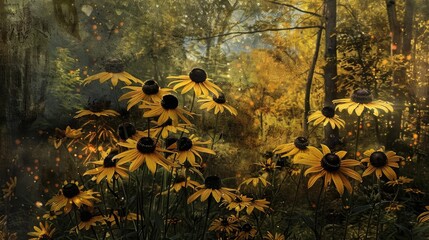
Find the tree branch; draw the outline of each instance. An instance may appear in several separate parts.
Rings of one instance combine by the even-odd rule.
[[[267,32],[287,31],[288,30],[306,29],[310,29],[315,28],[320,29],[324,27],[322,26],[315,25],[313,26],[298,26],[286,28],[273,28],[261,29],[250,31],[239,31],[231,32],[215,35],[204,37],[196,38],[192,38],[189,40],[204,40],[217,37],[233,35],[237,34],[238,35],[242,35],[258,33]]]
[[[320,17],[322,16],[316,13],[304,10],[301,9],[290,4],[286,3],[276,2],[278,1],[266,0],[269,2],[274,4],[288,7],[303,13],[309,14],[315,16]]]

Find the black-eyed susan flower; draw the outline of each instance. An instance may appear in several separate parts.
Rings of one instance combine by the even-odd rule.
[[[124,94],[117,100],[121,101],[127,99],[129,99],[127,103],[127,110],[131,109],[134,105],[144,102],[142,101],[155,102],[160,102],[162,99],[162,97],[172,91],[172,89],[166,88],[161,88],[156,81],[152,80],[148,80],[144,82],[143,87],[137,86],[127,86],[123,88],[126,89],[132,90]]]
[[[238,221],[233,221],[229,220],[232,218],[218,218],[214,220],[213,221],[208,229],[209,231],[224,232],[228,234],[228,235],[233,233],[239,230],[239,228]]]
[[[428,210],[428,211],[422,212],[424,213],[419,214],[417,218],[420,223],[427,222],[425,221],[429,220],[429,210],[429,206],[425,206],[426,210]]]
[[[36,231],[32,232],[30,232],[29,231],[28,236],[30,236],[29,240],[40,240],[45,239],[47,240],[54,239],[53,237],[55,230],[55,228],[52,228],[51,224],[50,224],[47,222],[44,223],[40,222],[39,224],[39,228],[38,226],[34,226],[33,229]]]
[[[2,187],[3,197],[4,199],[8,199],[10,201],[12,197],[13,197],[15,193],[15,189],[17,185],[17,177],[15,176],[14,178],[10,177],[9,182],[8,180],[3,188]]]
[[[265,213],[265,209],[270,207],[268,206],[271,203],[265,199],[253,199],[252,197],[252,201],[251,199],[249,206],[246,207],[246,213],[250,215],[253,211],[255,209],[259,210],[260,211]]]
[[[267,159],[263,161],[260,161],[257,163],[254,164],[257,165],[261,167],[261,171],[267,172],[271,172],[277,169],[281,168],[282,167],[277,164],[279,161],[277,163],[275,162],[270,158]]]
[[[84,205],[92,207],[93,205],[93,201],[99,201],[94,195],[98,193],[90,190],[83,191],[83,186],[78,186],[78,182],[72,181],[69,183],[65,181],[63,186],[58,195],[54,196],[45,204],[47,205],[51,205],[51,211],[59,211],[64,208],[64,213],[66,214],[70,212],[75,205],[78,209],[79,208]]]
[[[57,149],[61,146],[64,141],[68,139],[72,139],[69,145],[73,143],[74,142],[73,140],[75,140],[79,138],[83,135],[82,128],[77,129],[73,129],[69,126],[67,126],[65,130],[64,130],[57,128],[55,130],[55,136],[56,134],[54,141],[54,147]]]
[[[112,85],[115,86],[118,84],[118,81],[121,81],[128,85],[130,85],[132,82],[137,83],[142,83],[142,81],[128,73],[124,71],[125,67],[123,62],[119,59],[112,58],[107,60],[104,67],[105,71],[88,77],[84,79],[83,84],[85,85],[93,81],[97,80],[101,83],[103,83],[111,79]]]
[[[285,240],[285,236],[283,234],[279,233],[272,234],[272,233],[268,231],[266,235],[264,237],[265,240]]]
[[[80,221],[78,225],[78,229],[81,230],[83,229],[88,230],[92,227],[96,226],[98,222],[99,223],[104,223],[105,218],[101,215],[96,215],[94,214],[92,209],[82,209],[80,212]]]
[[[214,95],[218,96],[221,91],[221,88],[214,84],[211,79],[207,78],[207,73],[203,69],[195,68],[187,75],[170,76],[166,78],[175,80],[170,82],[169,86],[174,85],[172,90],[176,90],[183,87],[181,94],[184,94],[192,89],[193,89],[197,97],[204,95],[209,96],[209,92],[213,93]]]
[[[210,112],[213,108],[214,110],[214,114],[222,113],[226,110],[227,110],[233,115],[237,116],[237,110],[231,106],[227,104],[226,103],[226,99],[224,94],[220,92],[218,96],[214,95],[213,97],[205,96],[203,96],[197,101],[202,103],[200,107],[201,110],[205,109]]]
[[[326,106],[321,111],[319,110],[311,114],[308,118],[308,123],[313,122],[313,125],[316,126],[320,124],[321,123],[323,123],[323,126],[330,124],[330,125],[332,129],[336,128],[341,129],[339,128],[344,128],[345,124],[345,121],[341,119],[338,115],[335,114],[335,110],[333,107],[327,106]]]
[[[237,212],[239,212],[247,208],[251,204],[252,198],[247,197],[246,195],[241,194],[239,195],[231,201],[230,202],[226,201],[224,202],[227,204],[226,208],[230,210],[234,210]]]
[[[270,184],[266,179],[268,177],[268,173],[264,173],[255,177],[251,177],[246,179],[240,184],[238,188],[241,188],[242,185],[248,185],[252,184],[255,188],[260,184],[264,186],[265,187]]]
[[[188,133],[189,133],[188,129],[186,128],[190,126],[191,125],[185,124],[179,124],[176,126],[174,126],[171,119],[168,119],[167,122],[152,128],[149,130],[145,130],[142,134],[147,136],[149,131],[150,136],[156,138],[160,134],[163,139],[165,139],[172,133],[174,134],[179,132]]]
[[[159,151],[165,151],[158,147],[156,142],[152,138],[148,137],[141,137],[138,141],[131,139],[126,140],[126,142],[121,142],[117,144],[129,149],[125,151],[116,155],[113,159],[119,159],[117,164],[121,165],[125,163],[131,162],[128,170],[132,172],[139,168],[144,162],[149,169],[153,174],[156,171],[157,165],[161,165],[163,168],[168,169],[170,168],[170,164],[162,155]]]
[[[392,103],[385,101],[378,100],[374,100],[371,92],[367,89],[359,89],[354,91],[350,98],[348,98],[333,100],[333,104],[337,104],[336,108],[340,111],[347,109],[349,116],[354,112],[359,116],[362,114],[365,109],[371,110],[375,116],[379,116],[379,110],[382,110],[387,113],[393,111]]]
[[[240,227],[240,231],[238,233],[236,240],[245,240],[252,239],[256,236],[257,232],[256,228],[250,224],[248,223],[247,223]]]
[[[322,152],[317,149],[316,154],[304,154],[299,157],[296,161],[297,164],[302,164],[310,166],[304,173],[306,175],[313,174],[308,181],[308,188],[311,188],[318,179],[324,178],[324,186],[325,188],[333,181],[338,192],[339,192],[341,196],[344,192],[344,186],[350,193],[353,190],[349,180],[348,181],[347,176],[359,181],[362,181],[361,175],[349,167],[361,165],[359,161],[351,159],[342,160],[345,156],[347,152],[345,151],[340,151],[335,153],[331,153],[330,149],[325,145],[322,144]]]
[[[412,179],[404,176],[400,176],[396,179],[394,179],[390,181],[386,182],[386,185],[394,186],[399,185],[407,184],[412,182],[414,180]]]
[[[138,214],[131,212],[126,213],[125,209],[118,209],[120,210],[115,210],[110,214],[106,220],[112,225],[114,225],[118,222],[117,221],[121,222],[126,221],[136,221],[138,218]]]
[[[309,142],[307,138],[302,136],[296,138],[293,143],[282,144],[278,146],[274,149],[274,153],[277,154],[281,155],[281,157],[291,156],[295,156],[294,157],[292,161],[294,164],[295,159],[301,154],[313,154],[317,153],[318,149],[312,146],[309,146]]]
[[[135,140],[137,140],[144,136],[144,132],[142,131],[137,130],[133,124],[128,122],[124,122],[126,123],[123,123],[118,126],[117,133],[119,137],[120,140],[125,141],[129,138],[131,138]]]
[[[404,188],[404,191],[408,193],[418,194],[422,194],[422,195],[426,193],[420,190],[421,189],[411,188]]]
[[[194,189],[198,186],[202,185],[201,184],[195,181],[191,180],[190,176],[186,177],[183,175],[177,175],[179,176],[175,177],[174,181],[170,189],[170,191],[173,191],[178,192],[183,188],[189,188],[187,187]]]
[[[385,207],[385,211],[389,212],[400,211],[403,207],[404,209],[404,205],[397,202],[392,202],[387,206]]]
[[[178,106],[179,103],[177,97],[172,95],[168,94],[163,96],[161,101],[153,103],[149,102],[145,102],[138,107],[144,109],[150,109],[144,112],[143,117],[158,117],[157,125],[161,125],[168,121],[168,119],[171,119],[174,126],[177,126],[179,122],[179,118],[188,124],[192,124],[184,115],[193,116],[190,112],[183,109]]]
[[[374,173],[379,180],[383,174],[390,180],[394,180],[398,177],[395,172],[392,168],[399,168],[398,162],[404,157],[397,156],[395,152],[391,151],[384,152],[384,148],[381,148],[376,151],[372,149],[365,151],[363,155],[367,156],[360,161],[367,164],[367,168],[362,174],[363,177],[367,176]]]
[[[103,100],[97,100],[95,99],[92,101],[89,100],[85,108],[85,109],[77,111],[75,116],[73,117],[76,118],[80,118],[86,116],[93,116],[100,117],[104,116],[109,117],[119,116],[120,114],[114,110],[108,109],[110,106],[111,101]]]
[[[62,211],[48,211],[41,217],[46,220],[51,220],[51,221],[57,218],[57,216],[61,215],[62,213]]]
[[[205,153],[215,155],[215,152],[208,148],[200,146],[203,145],[207,145],[211,143],[210,140],[203,142],[199,141],[199,138],[192,135],[189,137],[180,137],[177,141],[168,147],[169,150],[175,149],[176,158],[180,164],[184,164],[186,160],[193,166],[197,165],[196,161],[196,157],[202,160],[200,153]]]
[[[124,178],[128,177],[127,169],[118,164],[117,159],[113,159],[118,153],[118,151],[111,151],[111,148],[106,151],[101,151],[101,160],[93,162],[89,162],[90,164],[94,164],[95,168],[85,172],[84,175],[94,175],[93,181],[94,180],[99,184],[105,177],[108,182],[111,182],[113,178],[117,178],[119,177]]]
[[[196,188],[199,189],[189,197],[187,201],[188,205],[194,201],[199,197],[200,197],[201,202],[206,201],[211,195],[215,200],[216,202],[220,202],[221,199],[225,199],[227,201],[231,201],[237,196],[232,192],[236,191],[234,189],[226,188],[222,187],[221,179],[219,177],[215,176],[210,176],[205,179],[205,180],[204,184]]]

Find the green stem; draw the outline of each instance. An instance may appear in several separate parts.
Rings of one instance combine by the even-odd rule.
[[[167,191],[166,211],[165,215],[164,236],[163,240],[164,239],[166,239],[168,228],[169,225],[167,219],[168,221],[169,209],[170,193],[171,188],[170,186],[172,181],[173,175],[173,169],[175,168],[172,168],[170,172],[170,174],[167,185],[168,190]],[[177,175],[177,172],[176,173]]]
[[[378,240],[379,238],[379,233],[380,223],[382,218],[381,213],[382,197],[381,186],[381,182],[379,178],[377,180],[379,200],[378,208],[377,221],[376,231],[376,235],[375,239]]]
[[[370,213],[369,218],[367,225],[367,227],[365,235],[365,240],[367,239],[369,233],[370,225],[372,218],[375,206],[375,202],[374,202]]]
[[[303,176],[303,171],[304,167],[301,167],[300,176],[298,180],[297,186],[294,194],[294,198],[291,210],[290,211],[292,217],[294,210],[296,206],[297,199],[298,193]],[[287,226],[284,232],[283,233],[284,236],[288,236],[289,232],[289,229],[291,224],[287,224]],[[290,223],[290,220],[287,221]]]
[[[314,229],[315,237],[317,240],[321,239],[321,233],[319,233],[318,228],[318,212],[320,205],[321,196],[324,188],[324,184],[322,182],[321,187],[318,197],[316,207],[315,214]]]
[[[306,138],[308,139],[312,133],[313,133],[316,128],[317,130],[317,128],[321,123],[316,124],[318,125],[313,126],[313,127],[307,135]]]
[[[262,231],[259,220],[255,212],[253,211],[252,213],[255,219],[257,226],[258,232],[260,236],[261,239],[264,239],[262,233]]]
[[[93,227],[92,225],[91,228],[91,229],[93,233],[94,234],[96,239],[99,240],[98,236],[94,228]]]
[[[212,198],[212,196],[209,196],[208,201],[207,207],[206,216],[204,224],[203,232],[202,237],[201,239],[205,239],[206,231],[209,217],[210,209]]]
[[[220,114],[218,114],[220,113],[216,114],[216,118],[215,122],[214,131],[213,135],[212,142],[210,149],[213,149],[215,142],[217,131],[218,123],[218,119]]]
[[[345,228],[343,238],[345,240],[347,236],[349,219],[350,211],[354,193],[353,190],[350,194],[349,204],[349,208],[346,213],[345,226]],[[360,130],[361,116],[358,116],[357,123],[356,138],[354,152],[355,159],[357,159],[358,156],[357,156],[359,140]],[[354,187],[353,185],[352,187]],[[354,186],[354,183],[353,184]]]
[[[195,92],[194,90],[191,104],[190,111],[191,113],[193,110],[194,105],[196,94],[195,96]]]

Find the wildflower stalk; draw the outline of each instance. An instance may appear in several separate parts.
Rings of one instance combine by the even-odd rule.
[[[210,209],[212,198],[212,197],[211,195],[208,199],[207,209],[206,214],[206,216],[204,224],[202,238],[200,239],[205,239],[206,231],[209,217]]]
[[[376,235],[375,239],[379,239],[379,234],[380,222],[382,217],[381,210],[382,193],[381,190],[381,182],[379,178],[377,179],[378,191],[378,195],[379,199],[377,219],[376,231]]]
[[[75,225],[76,225],[74,233],[75,232],[78,240],[79,238],[80,240],[80,235],[78,229],[77,214],[75,209],[74,208],[75,221]],[[70,219],[71,224],[73,221],[71,214],[68,214]]]
[[[304,167],[301,167],[300,176],[298,180],[297,186],[294,195],[294,199],[292,205],[292,207],[290,211],[291,215],[292,215],[296,206],[297,199],[298,193],[301,183],[303,176],[303,171]],[[283,234],[284,236],[288,236],[288,232],[290,227],[290,224],[287,224],[287,228],[284,230]]]
[[[316,207],[315,213],[314,228],[313,230],[315,234],[315,239],[321,239],[321,232],[318,231],[318,211],[320,206],[320,202],[322,194],[324,188],[324,184],[322,182],[321,187],[318,197]]]
[[[212,141],[210,149],[214,150],[213,149],[215,142],[217,132],[218,122],[219,114],[216,114],[216,117],[214,129]]]
[[[195,99],[196,95],[194,90],[191,104],[190,111],[191,113],[193,110]]]
[[[92,225],[91,228],[91,229],[93,233],[94,234],[96,239],[99,240],[98,236],[94,228],[93,227]]]
[[[317,128],[321,123],[316,124],[318,125],[312,126],[314,127],[310,130],[311,131],[307,133],[309,134],[303,134],[306,135],[307,140],[310,136]]]
[[[261,226],[261,225],[257,216],[255,212],[253,210],[253,215],[255,219],[258,231],[259,234],[261,239],[263,239],[262,231]]]
[[[344,232],[343,239],[346,239],[347,237],[348,228],[349,218],[350,212],[351,206],[350,206],[353,200],[353,190],[350,194],[349,205],[350,208],[348,210],[347,208],[345,223],[345,228]],[[361,116],[358,116],[357,123],[356,138],[355,143],[355,147],[354,151],[355,159],[357,159],[358,155],[357,157],[359,138],[360,132]],[[354,181],[352,184],[352,188],[354,188]]]
[[[75,218],[75,223],[76,227],[75,230],[77,235],[77,239],[80,239],[80,233],[78,225],[78,219],[77,212],[76,208],[73,207],[74,214]],[[71,217],[69,214],[70,218],[71,218]]]
[[[169,225],[167,220],[169,215],[169,207],[170,195],[171,191],[170,190],[171,188],[169,187],[172,181],[173,176],[173,167],[170,172],[169,179],[167,185],[168,186],[167,193],[166,210],[165,216],[164,231],[164,238],[162,239],[166,239],[168,229],[168,225]],[[174,160],[173,161],[174,163]],[[177,175],[177,172],[176,173]]]
[[[154,174],[152,180],[152,185],[151,190],[152,192],[149,204],[149,214],[148,216],[150,220],[152,210],[152,206],[154,199],[155,194],[153,193],[156,179],[157,170],[158,166],[156,165],[155,173]]]

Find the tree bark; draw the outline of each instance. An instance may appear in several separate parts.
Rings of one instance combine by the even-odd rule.
[[[337,77],[337,53],[336,49],[337,47],[336,24],[336,18],[337,4],[336,0],[325,0],[325,17],[326,21],[325,40],[325,56],[326,64],[324,68],[324,80],[325,88],[324,86],[325,93],[324,106],[333,106],[332,100],[336,99],[336,85],[335,81]],[[335,148],[335,146],[339,144],[339,135],[338,131],[329,127],[325,127],[324,142],[331,148]]]
[[[404,61],[408,61],[407,58],[411,53],[411,43],[413,28],[415,4],[415,0],[407,0],[405,4],[404,27],[403,25],[404,32],[402,32],[401,27],[398,21],[396,13],[396,0],[386,0],[387,13],[391,37],[391,55],[403,54],[405,57]],[[392,123],[386,138],[386,146],[390,148],[393,141],[400,138],[401,130],[402,114],[405,108],[406,94],[397,87],[393,90],[393,95],[395,99],[395,110],[392,116]],[[406,81],[406,67],[404,66],[393,72],[393,84],[397,86],[405,85]]]
[[[0,110],[2,113],[0,119],[0,168],[4,171],[10,168],[9,162],[14,153],[11,149],[16,149],[15,141],[43,112],[47,79],[49,70],[46,34],[48,26],[46,19],[35,17],[31,14],[29,2],[25,0],[10,5],[4,0],[0,0],[0,20],[1,24],[0,33],[0,79],[1,83],[0,93],[3,98],[0,102]],[[5,174],[0,174],[2,176],[8,176]]]

